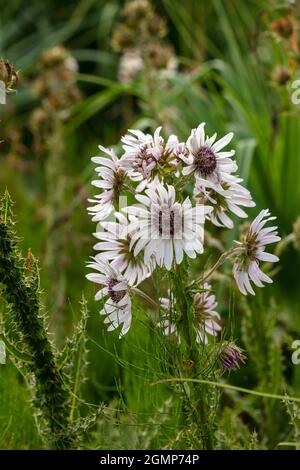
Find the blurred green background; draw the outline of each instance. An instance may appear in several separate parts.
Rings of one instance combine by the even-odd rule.
[[[23,253],[30,248],[40,261],[42,286],[51,330],[59,347],[79,316],[79,302],[84,291],[90,309],[88,381],[84,389],[84,400],[96,404],[103,402],[109,405],[106,418],[100,420],[86,446],[123,448],[172,446],[182,448],[191,444],[184,433],[180,434],[180,408],[175,398],[172,402],[167,388],[156,388],[149,385],[159,375],[156,338],[151,334],[152,314],[137,309],[131,332],[120,342],[116,335],[106,333],[93,298],[95,288],[85,278],[87,261],[92,252],[94,227],[86,212],[87,198],[95,193],[90,184],[94,169],[89,157],[96,155],[98,145],[115,146],[129,127],[151,131],[161,124],[166,133],[175,133],[184,141],[193,127],[205,120],[208,133],[234,131],[234,141],[240,173],[258,206],[250,212],[252,217],[265,207],[278,217],[280,236],[289,238],[282,246],[281,261],[274,275],[274,284],[245,304],[236,297],[234,319],[226,326],[249,354],[248,365],[229,380],[248,388],[260,388],[275,393],[299,394],[300,366],[291,364],[291,341],[300,338],[300,227],[294,225],[300,214],[300,132],[299,105],[292,103],[293,82],[300,78],[299,2],[282,1],[166,0],[150,2],[156,14],[162,21],[161,31],[145,31],[145,24],[137,18],[131,38],[123,28],[127,20],[122,12],[125,2],[100,0],[64,1],[11,0],[1,6],[0,55],[11,63],[19,74],[16,92],[7,96],[7,104],[1,107],[0,186],[1,194],[7,188],[12,196]],[[259,435],[257,447],[273,448],[288,437],[290,419],[283,405],[278,411],[278,403],[242,398],[229,394],[222,405],[220,447],[244,447],[255,429]],[[8,356],[6,365],[0,365],[0,448],[36,448],[42,445],[35,427],[24,381]],[[249,321],[249,312],[257,312],[263,324],[261,337],[255,348],[243,322]],[[225,282],[218,291],[220,310],[226,322],[230,316]],[[238,237],[238,227],[229,233],[214,229],[212,235],[226,246]],[[128,62],[128,50],[135,59]],[[150,293],[153,286],[145,285]],[[0,303],[3,314],[6,307]]]

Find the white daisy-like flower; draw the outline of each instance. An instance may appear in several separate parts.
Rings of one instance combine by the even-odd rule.
[[[142,254],[135,256],[131,244],[132,234],[129,229],[128,219],[123,214],[116,212],[115,215],[117,222],[102,222],[101,225],[105,231],[98,231],[94,234],[97,239],[102,240],[96,244],[95,243],[94,249],[101,252],[94,257],[100,261],[104,259],[110,261],[112,267],[120,272],[128,281],[131,286],[140,284],[145,279],[149,277],[154,267],[154,262],[151,260],[146,266]]]
[[[200,293],[196,293],[194,296],[194,308],[195,310],[194,325],[196,332],[196,341],[201,344],[208,344],[208,335],[217,336],[221,330],[221,326],[220,324],[221,318],[219,314],[215,310],[218,304],[216,301],[215,295],[211,292],[211,285],[205,282],[204,286],[204,291]]]
[[[130,178],[134,181],[140,182],[137,188],[138,192],[142,191],[147,185],[150,179],[157,174],[167,166],[170,165],[171,167],[178,164],[178,156],[183,150],[182,144],[179,143],[178,139],[175,135],[171,135],[166,143],[160,133],[162,128],[158,127],[155,131],[153,136],[149,134],[145,134],[139,130],[129,130],[130,134],[126,135],[122,138],[124,153],[120,160],[120,165],[127,173]]]
[[[186,144],[189,151],[188,157],[182,157],[182,159],[186,164],[182,171],[183,175],[188,175],[195,172],[196,177],[201,177],[215,183],[220,183],[228,180],[228,175],[238,170],[237,169],[237,165],[231,158],[235,154],[234,150],[226,151],[221,151],[232,139],[233,135],[232,131],[216,142],[217,133],[210,137],[206,136],[204,128],[206,123],[201,123],[197,128],[192,130],[191,134]]]
[[[208,344],[208,335],[217,336],[221,330],[221,324],[220,326],[221,317],[215,310],[218,304],[217,304],[215,296],[211,291],[211,285],[205,282],[203,292],[194,294],[194,307],[195,313],[193,321],[193,325],[196,333],[196,342],[199,344]],[[168,292],[169,298],[160,298],[160,305],[162,312],[162,318],[158,325],[162,330],[163,334],[166,336],[174,335],[180,342],[180,338],[176,324],[170,318],[171,308],[172,304],[175,305],[175,300],[170,298],[170,291]]]
[[[95,300],[99,300],[107,296],[107,299],[103,308],[100,312],[101,315],[106,315],[104,323],[109,325],[107,330],[112,331],[122,325],[121,331],[119,337],[121,337],[127,333],[130,328],[132,319],[131,308],[131,301],[129,293],[129,287],[127,279],[119,272],[112,268],[112,267],[109,263],[97,261],[88,264],[87,266],[97,271],[86,275],[87,279],[103,286],[95,295]]]
[[[132,237],[131,241],[136,256],[144,249],[144,261],[146,265],[153,256],[159,266],[165,266],[167,270],[171,269],[174,259],[178,265],[181,263],[185,254],[191,258],[196,258],[197,254],[203,253],[205,215],[211,211],[211,207],[198,205],[193,207],[188,196],[183,203],[176,202],[176,195],[174,187],[170,185],[165,188],[161,183],[157,182],[157,184],[147,188],[144,195],[136,195],[137,201],[141,203],[144,207],[132,206],[122,209],[131,216],[135,216],[136,220],[131,223],[131,227],[135,232]]]
[[[92,221],[100,221],[106,219],[114,209],[114,200],[118,199],[119,191],[124,179],[125,175],[124,169],[120,168],[119,160],[112,149],[108,149],[100,145],[99,148],[107,157],[97,156],[92,158],[92,161],[97,164],[101,165],[95,169],[101,179],[93,180],[91,184],[102,190],[101,195],[96,195],[94,199],[89,199],[89,202],[94,203],[94,206],[88,208],[89,214],[93,216]]]
[[[194,197],[197,202],[203,204],[210,204],[213,208],[212,212],[207,217],[215,226],[222,227],[226,227],[230,229],[234,226],[233,222],[227,214],[231,212],[239,217],[244,218],[248,217],[247,213],[240,207],[254,207],[255,203],[252,199],[250,192],[240,184],[243,180],[232,175],[231,175],[227,182],[215,183],[201,178],[197,178],[194,190]]]
[[[260,269],[259,265],[260,261],[273,263],[279,261],[279,258],[273,254],[265,252],[266,245],[280,241],[281,239],[278,235],[277,226],[264,227],[267,222],[277,219],[274,217],[270,217],[270,211],[267,209],[261,211],[251,224],[246,234],[241,241],[236,242],[238,246],[236,259],[233,268],[233,274],[240,292],[246,295],[249,293],[255,295],[251,282],[260,287],[264,287],[263,282],[272,283],[272,279],[268,276]]]
[[[168,297],[163,297],[159,299],[160,303],[160,308],[161,310],[160,315],[161,319],[160,320],[157,324],[157,326],[161,329],[164,336],[169,336],[174,335],[180,343],[180,338],[178,332],[176,324],[171,320],[170,319],[170,312],[172,304],[172,301],[174,306],[175,300],[173,298],[171,303],[171,294],[169,289],[168,291]]]

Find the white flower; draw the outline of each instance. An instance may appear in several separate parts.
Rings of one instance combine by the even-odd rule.
[[[96,250],[102,251],[94,257],[100,261],[105,259],[111,262],[111,266],[123,274],[128,281],[129,285],[137,285],[150,275],[153,269],[154,262],[150,261],[147,266],[144,262],[143,255],[135,256],[131,244],[132,233],[129,230],[128,219],[122,214],[116,212],[115,215],[117,222],[102,222],[101,225],[106,231],[98,231],[93,235],[100,240],[93,248]]]
[[[267,222],[276,219],[276,217],[270,217],[270,213],[268,209],[261,211],[251,224],[249,229],[241,242],[235,242],[238,244],[237,257],[233,267],[233,274],[239,289],[246,296],[248,292],[255,296],[255,294],[251,284],[252,281],[257,287],[264,287],[263,282],[272,283],[272,279],[260,270],[259,265],[260,261],[271,262],[275,262],[279,261],[278,257],[272,254],[265,252],[266,245],[280,241],[276,226],[264,227]]]
[[[210,284],[206,283],[204,285],[204,291],[200,293],[196,293],[194,296],[194,303],[195,313],[194,324],[196,332],[196,342],[203,344],[208,344],[208,335],[217,336],[221,328],[220,322],[221,318],[219,314],[214,310],[218,305],[216,301],[215,295],[211,293],[211,288]]]
[[[118,197],[120,187],[122,184],[125,174],[124,170],[119,167],[119,160],[112,149],[108,149],[99,145],[99,149],[109,157],[96,156],[92,158],[92,162],[102,165],[95,169],[101,179],[92,181],[92,185],[96,186],[102,190],[101,194],[95,196],[95,199],[90,199],[88,200],[96,205],[88,208],[89,214],[93,216],[92,221],[98,221],[106,219],[114,209],[113,203]]]
[[[221,319],[220,315],[214,310],[217,306],[215,295],[211,293],[211,285],[205,282],[203,292],[194,294],[194,307],[195,313],[193,323],[196,334],[196,342],[199,344],[208,344],[208,335],[217,336],[221,329],[220,323]],[[170,297],[170,291],[168,292],[169,298],[160,298],[160,304],[162,311],[162,318],[158,325],[162,330],[165,336],[174,335],[180,343],[180,338],[177,327],[170,317],[172,308],[171,307],[175,305],[175,300]]]
[[[134,247],[134,253],[136,256],[144,249],[144,260],[147,265],[152,256],[154,256],[159,266],[165,266],[167,270],[171,269],[174,259],[178,265],[183,261],[184,252],[189,258],[195,258],[198,254],[203,252],[205,215],[210,212],[211,207],[199,206],[193,207],[188,196],[183,203],[176,202],[176,196],[174,187],[168,185],[166,189],[161,183],[157,182],[155,186],[148,187],[145,191],[146,195],[136,195],[136,199],[145,207],[131,206],[123,209],[130,215],[136,216],[137,220],[132,222],[131,227],[137,232],[133,234],[131,242]]]
[[[175,135],[171,135],[166,143],[160,133],[162,127],[158,127],[154,133],[154,135],[146,134],[139,130],[129,130],[130,134],[125,135],[122,139],[124,152],[125,152],[120,161],[120,165],[127,172],[129,177],[134,181],[142,182],[137,187],[138,192],[142,191],[148,183],[151,177],[163,170],[168,165],[174,165],[178,164],[178,154],[183,151],[182,144],[179,144],[178,139]]]
[[[161,312],[160,313],[161,319],[158,323],[157,325],[162,331],[165,337],[166,336],[174,335],[178,340],[180,343],[180,338],[178,332],[176,324],[171,320],[170,320],[172,302],[174,305],[176,299],[172,299],[171,303],[171,297],[172,295],[169,289],[168,291],[168,297],[166,298],[163,297],[159,299],[160,303]]]
[[[229,133],[215,143],[217,134],[215,134],[211,137],[206,137],[204,129],[206,123],[201,123],[197,128],[192,130],[191,134],[187,142],[187,147],[190,153],[188,157],[182,157],[183,161],[188,165],[182,169],[183,175],[188,175],[194,172],[197,178],[199,176],[215,183],[220,183],[227,180],[229,174],[236,171],[238,166],[230,158],[235,154],[234,150],[226,151],[220,151],[232,140],[233,132]]]
[[[91,281],[104,286],[95,294],[95,300],[99,300],[107,296],[107,299],[103,308],[100,312],[101,315],[107,315],[104,321],[105,324],[109,324],[108,331],[112,331],[122,325],[121,331],[119,337],[121,337],[127,333],[131,325],[131,321],[132,317],[131,312],[131,300],[129,294],[129,288],[127,280],[119,272],[112,268],[109,264],[98,260],[88,264],[88,267],[96,270],[97,272],[88,274],[86,277]]]
[[[243,180],[231,175],[227,182],[217,183],[213,183],[202,178],[197,178],[194,190],[194,198],[199,203],[212,205],[213,209],[207,218],[215,225],[219,227],[226,227],[232,229],[234,225],[231,219],[228,215],[228,211],[242,218],[247,218],[247,213],[238,206],[249,207],[254,207],[255,204],[249,191],[239,184]]]

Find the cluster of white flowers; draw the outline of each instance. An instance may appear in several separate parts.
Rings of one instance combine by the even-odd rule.
[[[107,314],[105,321],[112,330],[122,325],[121,336],[127,332],[131,323],[131,306],[130,293],[159,266],[169,271],[182,262],[184,257],[195,258],[204,251],[204,226],[206,220],[218,227],[233,228],[233,223],[230,214],[243,218],[248,216],[243,208],[256,206],[249,191],[241,185],[243,181],[236,173],[238,169],[233,150],[224,149],[232,140],[233,134],[229,133],[218,141],[215,133],[211,138],[205,134],[205,123],[201,123],[190,135],[186,142],[182,142],[173,134],[166,141],[161,135],[161,127],[157,128],[153,135],[146,134],[139,130],[131,130],[122,138],[123,154],[119,159],[112,149],[99,147],[103,155],[92,158],[93,162],[99,165],[96,169],[99,178],[91,183],[102,190],[92,201],[93,205],[89,209],[93,221],[99,222],[95,235],[98,240],[94,248],[98,252],[89,266],[98,272],[87,275],[89,279],[104,286],[96,295],[96,300],[106,296],[106,303],[101,313]],[[272,219],[267,210],[261,212],[251,225],[245,237],[234,248],[233,274],[239,289],[243,294],[254,293],[250,281],[260,287],[271,280],[259,267],[260,261],[277,262],[276,256],[264,252],[265,245],[278,241],[276,227],[264,228],[265,223]],[[195,293],[194,303],[197,338],[198,342],[207,342],[207,334],[216,335],[220,329],[219,316],[214,310],[216,303],[209,286],[204,284],[204,292]],[[176,326],[163,317],[160,323],[165,333],[177,334]],[[184,196],[185,185],[192,186],[193,197]],[[120,204],[120,197],[130,199],[130,204]],[[164,306],[168,305],[168,299],[163,299]],[[108,220],[113,214],[114,220]]]

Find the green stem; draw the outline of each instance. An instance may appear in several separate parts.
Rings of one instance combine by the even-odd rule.
[[[197,346],[195,339],[195,332],[193,326],[193,311],[191,311],[190,304],[188,297],[189,293],[187,275],[187,266],[176,265],[175,278],[175,293],[176,303],[182,316],[183,325],[185,340],[187,346],[188,358],[192,361],[194,369],[194,374],[197,376],[201,375],[201,369],[197,352]],[[192,411],[197,416],[199,429],[201,437],[202,445],[205,450],[213,449],[213,438],[209,421],[209,410],[206,403],[205,394],[208,391],[203,386],[199,388],[199,384],[193,384],[192,396],[191,399]]]
[[[228,250],[229,251],[223,253],[216,262],[201,278],[196,281],[196,284],[202,284],[208,280],[214,273],[219,267],[223,265],[225,261],[231,258],[233,254],[237,252],[239,250],[235,247]]]
[[[158,304],[145,293],[139,289],[137,288],[132,288],[131,290],[135,293],[139,295],[139,296],[147,301],[153,306],[157,309],[159,307]]]
[[[44,318],[40,313],[39,285],[37,272],[31,272],[29,278],[26,268],[25,260],[16,252],[16,238],[12,228],[12,222],[10,216],[10,203],[7,196],[3,199],[2,210],[0,214],[0,274],[1,282],[4,286],[3,293],[6,301],[11,308],[14,321],[26,348],[26,353],[30,356],[30,361],[26,361],[27,370],[35,377],[35,395],[34,404],[41,410],[41,417],[46,425],[47,433],[53,447],[57,449],[67,449],[73,447],[74,439],[68,425],[69,395],[65,376],[58,370],[56,353],[49,340]]]
[[[227,389],[243,393],[265,398],[276,399],[276,400],[289,401],[300,403],[300,397],[295,397],[287,395],[271,394],[273,393],[262,392],[233,385],[221,382],[217,382],[208,380],[201,379],[185,378],[171,378],[167,379],[163,379],[153,383],[152,385],[163,384],[173,382],[190,382],[204,384],[220,388]]]

